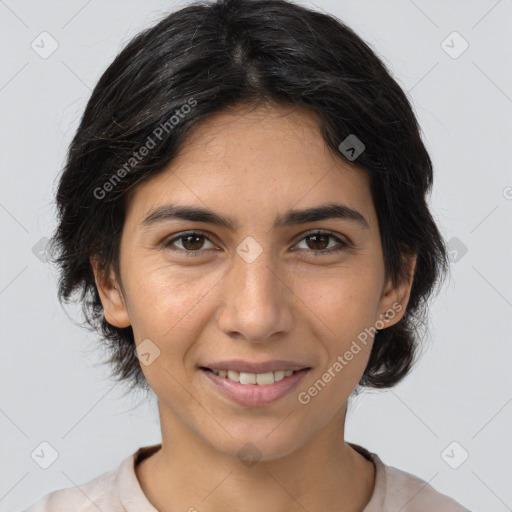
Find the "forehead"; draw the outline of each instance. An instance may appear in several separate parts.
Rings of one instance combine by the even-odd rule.
[[[164,171],[136,187],[130,194],[128,213],[140,217],[154,207],[170,201],[205,207],[237,218],[244,211],[247,219],[256,217],[261,218],[268,212],[275,217],[277,211],[329,203],[344,203],[370,215],[371,201],[368,175],[364,170],[346,162],[326,145],[315,114],[307,110],[281,106],[266,106],[253,109],[243,106],[218,113],[197,124],[188,134],[177,154]]]
[[[190,168],[191,173],[194,167],[200,170],[199,164],[207,163],[231,166],[240,173],[249,168],[256,170],[260,175],[265,175],[265,169],[272,169],[278,166],[282,169],[284,163],[286,167],[293,166],[298,172],[316,166],[334,163],[334,157],[323,141],[317,118],[313,111],[281,105],[264,105],[252,108],[246,105],[240,105],[215,114],[195,125],[184,140],[172,166],[174,169],[185,166]],[[320,153],[324,153],[321,163],[318,161]]]

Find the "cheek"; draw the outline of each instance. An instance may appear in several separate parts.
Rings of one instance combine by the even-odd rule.
[[[365,328],[374,324],[378,315],[379,294],[381,283],[379,274],[369,267],[360,269],[352,267],[348,268],[331,269],[326,273],[295,281],[296,290],[299,297],[306,305],[310,316],[313,315],[322,322],[316,322],[319,328],[326,333],[328,337],[337,339],[339,343],[356,336]]]
[[[343,405],[360,380],[368,363],[373,341],[375,320],[379,317],[377,313],[379,282],[368,273],[362,275],[352,272],[324,281],[316,281],[315,286],[311,286],[305,308],[314,337],[321,341],[323,353],[322,364],[309,388],[303,390],[308,398],[315,399],[316,407],[333,414],[339,409],[332,404]]]
[[[170,384],[175,390],[175,402],[185,404],[188,396],[180,391],[188,380],[189,376],[185,367],[188,352],[200,334],[203,325],[201,318],[204,302],[208,298],[207,291],[214,283],[209,286],[205,279],[191,279],[181,269],[179,275],[168,267],[152,268],[148,266],[139,274],[140,278],[132,280],[130,294],[130,316],[136,344],[148,349],[152,359],[149,365],[141,358],[141,368],[150,386],[158,396],[163,396],[167,391]]]
[[[130,284],[130,316],[135,335],[153,339],[159,344],[166,344],[170,340],[181,338],[180,334],[186,329],[193,329],[193,325],[200,325],[199,319],[202,309],[201,305],[208,300],[208,293],[218,280],[218,276],[204,275],[199,279],[197,274],[182,268],[176,270],[167,265],[148,265],[139,272],[134,271],[132,275],[138,275]]]

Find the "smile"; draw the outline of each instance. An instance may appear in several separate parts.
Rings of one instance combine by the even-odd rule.
[[[262,406],[274,402],[288,394],[297,387],[299,383],[311,368],[307,368],[295,371],[289,370],[280,370],[258,374],[224,370],[213,370],[201,366],[200,371],[213,386],[213,389],[234,401],[245,406]]]
[[[238,382],[244,384],[269,385],[284,379],[286,377],[290,376],[296,372],[289,370],[281,370],[262,373],[255,373],[241,372],[230,370],[219,370],[207,369],[215,374],[228,379],[234,382]]]

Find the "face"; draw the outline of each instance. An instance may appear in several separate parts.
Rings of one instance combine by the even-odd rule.
[[[403,315],[410,291],[409,283],[393,284],[385,275],[378,223],[372,200],[368,175],[361,169],[346,163],[327,148],[312,114],[275,106],[253,110],[231,110],[211,117],[193,130],[180,152],[165,171],[136,187],[129,198],[120,254],[120,279],[96,277],[107,321],[119,327],[132,326],[137,346],[145,347],[141,367],[148,382],[158,398],[163,430],[181,431],[218,452],[233,456],[247,441],[256,445],[262,458],[270,460],[293,452],[320,434],[327,426],[342,430],[347,399],[359,381],[369,360],[375,326],[383,328],[381,313],[394,312],[384,327],[394,325]],[[237,397],[245,391],[245,400],[227,394],[218,377],[200,367],[217,368],[219,361],[236,360],[254,363],[285,360],[307,370],[286,377],[268,387],[258,384],[235,384]],[[227,222],[217,223],[212,218],[175,215],[177,207],[204,209]],[[332,214],[308,212],[327,205],[339,205]]]

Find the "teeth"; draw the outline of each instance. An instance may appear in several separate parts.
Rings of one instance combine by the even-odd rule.
[[[240,372],[229,370],[211,370],[214,374],[228,379],[234,382],[238,382],[242,384],[247,384],[268,385],[281,380],[288,376],[292,375],[295,371],[287,370],[282,370],[271,372],[257,374],[251,373]]]
[[[239,382],[239,376],[240,376],[239,372],[228,370],[227,373],[227,378],[235,382]],[[215,374],[215,370],[211,370],[214,372]]]

